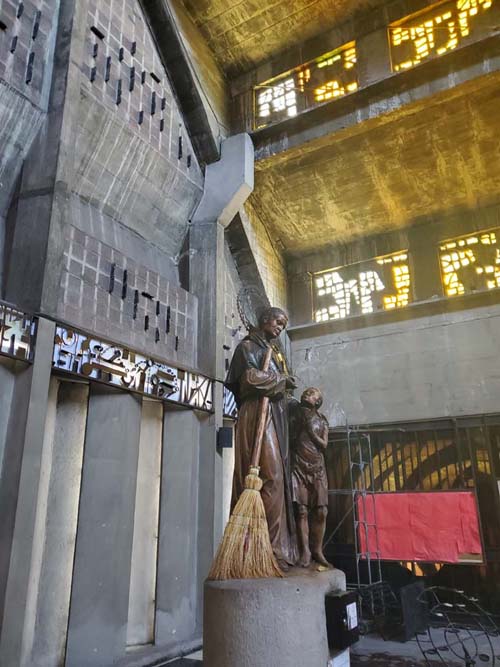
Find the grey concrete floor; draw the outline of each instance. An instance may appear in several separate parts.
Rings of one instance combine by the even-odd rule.
[[[362,638],[351,650],[351,667],[418,667],[422,666],[428,667],[423,659],[415,642],[409,642],[405,644],[393,642],[386,642],[379,637],[371,636]],[[165,663],[165,667],[202,667],[202,651],[191,655]],[[443,667],[443,662],[437,662],[433,664]],[[272,667],[287,667],[284,665]]]
[[[365,635],[351,649],[351,667],[443,667],[443,661],[435,660],[427,663],[422,654],[416,641],[403,642],[386,641],[377,635]],[[202,667],[202,650],[188,656],[165,663],[165,667]],[[450,656],[445,667],[463,667],[464,661],[455,660]],[[500,656],[500,638],[493,640],[497,654],[495,664],[499,664]],[[490,665],[493,663],[479,661],[478,664]],[[286,665],[281,665],[276,667],[286,667]]]
[[[389,641],[385,641],[380,637],[376,635],[361,636],[361,638],[351,649],[351,667],[429,667],[429,663],[426,663],[416,642],[412,641],[404,643]],[[439,661],[431,663],[432,666],[437,665],[443,667],[443,663]],[[457,663],[450,663],[450,667]]]

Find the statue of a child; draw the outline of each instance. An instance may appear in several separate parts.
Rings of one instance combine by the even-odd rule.
[[[323,566],[329,565],[323,553],[322,545],[325,531],[328,508],[328,485],[324,455],[328,442],[328,420],[317,410],[322,406],[323,398],[319,389],[312,387],[305,390],[301,397],[300,405],[295,404],[291,426],[292,458],[292,496],[294,504],[299,552],[299,566],[308,567],[312,559]]]

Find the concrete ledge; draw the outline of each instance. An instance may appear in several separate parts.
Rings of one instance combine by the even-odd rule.
[[[329,659],[324,598],[326,593],[345,590],[345,574],[335,569],[323,572],[317,572],[294,569],[285,579],[234,580],[221,582],[205,581],[204,612],[204,667],[265,667],[282,665],[288,667],[325,667]]]

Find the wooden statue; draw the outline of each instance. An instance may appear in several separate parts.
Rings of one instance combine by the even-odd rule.
[[[318,411],[324,401],[319,389],[311,387],[302,393],[300,404],[296,403],[292,412],[291,429],[292,457],[292,494],[295,512],[299,558],[298,564],[303,567],[308,567],[312,559],[321,565],[330,566],[324,555],[322,545],[325,531],[328,508],[328,485],[324,455],[328,442],[328,420]]]
[[[265,509],[272,548],[281,570],[285,571],[296,562],[297,555],[296,550],[295,528],[290,485],[290,464],[288,446],[287,391],[296,387],[295,379],[289,375],[283,355],[273,343],[285,328],[288,322],[287,314],[281,309],[267,307],[259,318],[258,327],[252,329],[235,350],[225,384],[234,394],[238,408],[238,415],[235,434],[235,465],[233,483],[232,510],[243,491],[251,460],[259,412],[260,398],[269,397],[269,406],[265,421],[260,458],[260,476],[263,482],[261,494]],[[271,346],[272,352],[268,370],[262,370],[264,357]]]

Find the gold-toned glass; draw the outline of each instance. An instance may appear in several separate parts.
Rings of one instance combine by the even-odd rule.
[[[419,64],[431,56],[439,56],[455,49],[479,27],[481,15],[491,8],[497,0],[454,0],[446,2],[441,2],[423,11],[389,25],[389,38],[393,71],[399,71],[411,68]]]
[[[498,242],[500,229],[493,231],[476,233],[442,242],[439,248],[441,273],[444,291],[446,296],[455,296],[478,291],[493,289],[500,287],[500,246]]]
[[[315,273],[313,277],[314,301],[314,320],[318,322],[344,318],[349,316],[367,314],[382,310],[390,310],[407,306],[410,301],[410,273],[407,250],[395,253],[364,262]]]
[[[356,68],[356,49],[353,41],[335,50],[324,54],[317,58],[269,80],[258,84],[254,90],[255,127],[259,128],[295,116],[299,113],[355,91],[358,87]]]

